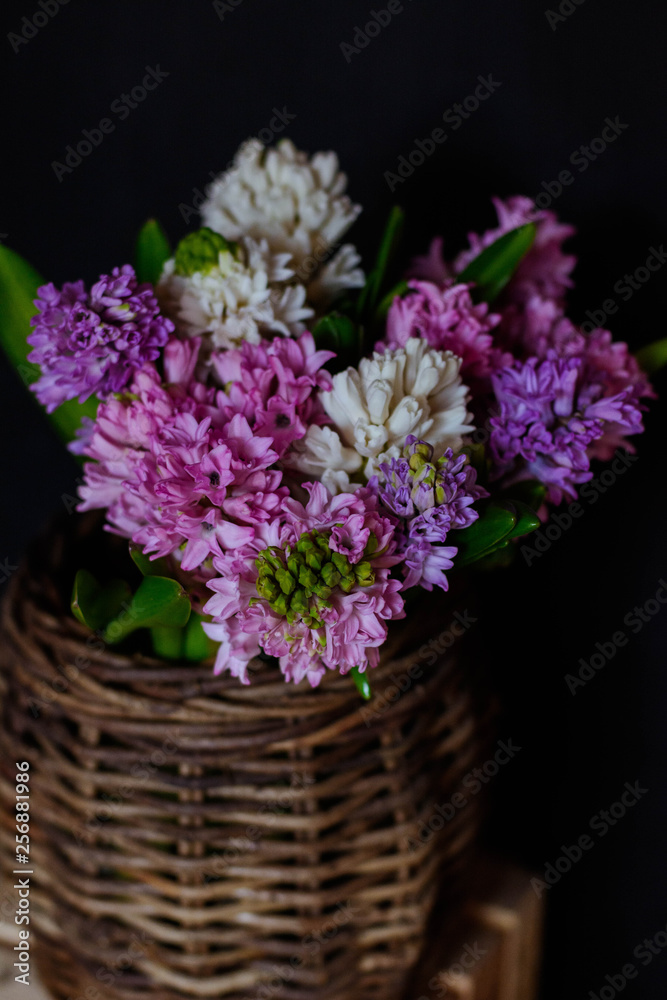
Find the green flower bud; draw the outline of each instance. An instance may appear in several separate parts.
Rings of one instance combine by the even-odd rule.
[[[287,595],[291,594],[294,590],[296,586],[296,583],[293,576],[286,570],[281,568],[275,571],[275,579],[277,580],[282,592]]]
[[[174,272],[181,276],[186,277],[198,272],[206,273],[219,264],[219,256],[221,252],[226,252],[233,256],[237,253],[238,244],[227,241],[223,236],[206,227],[204,227],[187,235],[180,241],[176,249]]]
[[[301,565],[299,569],[298,578],[299,584],[305,589],[309,596],[314,592],[318,582],[318,578],[311,568],[305,565]]]
[[[349,572],[349,560],[344,554],[337,552],[331,552],[331,560],[338,571],[344,576]]]
[[[332,562],[328,562],[323,565],[321,572],[322,578],[327,586],[334,587],[340,582],[341,574]]]
[[[274,611],[290,624],[301,622],[308,628],[318,629],[323,626],[321,614],[332,605],[329,600],[335,588],[339,588],[345,593],[351,592],[355,586],[368,586],[374,582],[375,576],[370,561],[366,560],[351,566],[347,555],[330,550],[328,534],[314,530],[301,535],[294,548],[280,549],[274,546],[264,550],[256,559],[258,573],[256,585],[258,597],[266,600]],[[377,537],[370,534],[365,554],[370,555],[377,550]]]
[[[369,586],[375,582],[375,575],[370,563],[366,561],[362,561],[354,566],[354,569],[356,580],[360,586]]]

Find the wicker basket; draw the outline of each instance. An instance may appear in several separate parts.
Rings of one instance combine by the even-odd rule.
[[[470,665],[455,654],[462,640],[435,663],[425,641],[448,630],[454,606],[428,602],[391,632],[381,664],[373,673],[374,701],[364,704],[350,680],[331,673],[316,690],[285,685],[267,663],[254,663],[252,686],[244,687],[226,675],[215,677],[210,666],[161,662],[141,654],[119,656],[69,617],[65,599],[73,565],[83,565],[96,545],[113,560],[115,543],[93,522],[75,517],[36,548],[16,579],[5,602],[1,641],[4,670],[0,740],[3,856],[6,869],[15,869],[15,760],[31,762],[31,930],[41,974],[57,1000],[185,1000],[208,998],[292,1000],[398,1000],[420,951],[435,897],[443,885],[454,897],[478,830],[481,797],[474,798],[449,821],[435,821],[434,805],[450,801],[465,774],[484,759],[487,709],[474,698]]]

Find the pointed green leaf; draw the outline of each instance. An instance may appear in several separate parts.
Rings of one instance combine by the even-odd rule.
[[[150,576],[143,579],[127,608],[111,622],[107,626],[104,637],[106,641],[112,644],[119,642],[138,628],[166,625],[180,627],[185,625],[190,615],[191,607],[189,599],[180,584],[172,579],[156,576]]]
[[[151,559],[150,556],[145,554],[140,546],[130,541],[129,548],[130,556],[135,564],[143,575],[147,577],[154,576],[167,576],[169,571],[168,564],[166,558]]]
[[[641,348],[635,355],[637,361],[642,370],[649,375],[653,375],[667,364],[667,338],[663,338]]]
[[[2,310],[0,324],[0,339],[4,351],[9,359],[19,372],[25,384],[33,383],[39,376],[39,366],[27,363],[26,358],[31,349],[25,340],[31,329],[30,321],[37,311],[34,302],[38,287],[44,283],[37,271],[18,254],[4,246],[0,245],[0,299],[2,303]]]
[[[155,219],[149,219],[142,227],[137,238],[135,250],[135,269],[139,281],[154,284],[158,283],[164,264],[171,255],[171,248],[167,237],[159,222]]]
[[[39,287],[45,283],[34,268],[18,254],[6,247],[0,247],[0,344],[26,386],[31,385],[39,378],[40,368],[26,359],[32,349],[26,340],[32,327],[30,321],[37,311],[34,301]],[[63,440],[67,443],[74,439],[76,430],[80,427],[83,415],[94,419],[99,401],[92,398],[81,404],[74,400],[66,402],[48,416]]]
[[[391,211],[381,241],[375,264],[368,276],[357,303],[357,314],[359,318],[366,316],[372,317],[385,285],[388,271],[394,258],[401,239],[405,218],[403,210],[399,206],[394,206]]]
[[[84,569],[80,569],[76,575],[73,588],[71,603],[72,612],[79,622],[94,630],[101,628],[118,615],[124,602],[130,601],[131,595],[131,590],[127,582],[117,579],[102,587],[91,573]]]
[[[367,672],[361,672],[358,667],[354,667],[350,672],[356,687],[362,698],[367,701],[371,699],[372,695],[370,683],[368,677]]]
[[[536,227],[535,223],[529,223],[505,234],[484,250],[458,275],[458,281],[476,284],[475,299],[488,302],[492,302],[512,277],[521,261],[532,245],[535,237]]]

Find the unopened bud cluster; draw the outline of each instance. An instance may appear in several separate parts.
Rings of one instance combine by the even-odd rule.
[[[262,551],[256,561],[258,572],[256,587],[259,597],[265,599],[274,611],[290,623],[301,621],[309,628],[322,627],[321,611],[331,607],[328,599],[336,587],[348,594],[356,586],[371,586],[376,580],[370,562],[364,559],[353,565],[345,554],[330,549],[328,535],[315,530],[302,534],[294,548],[287,546],[284,550],[274,545]],[[377,540],[372,533],[363,555],[371,555],[377,545]]]

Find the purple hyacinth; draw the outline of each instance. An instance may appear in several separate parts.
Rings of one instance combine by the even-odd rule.
[[[516,479],[530,477],[539,479],[547,485],[550,500],[557,504],[565,497],[576,498],[575,486],[591,479],[590,461],[596,446],[611,429],[621,440],[622,436],[643,431],[641,409],[632,386],[605,396],[606,387],[601,379],[592,379],[584,356],[562,357],[554,350],[548,350],[546,359],[531,358],[495,373],[492,378],[496,398],[500,408],[499,414],[491,419],[490,452],[496,466],[496,475]]]
[[[52,284],[39,287],[36,302],[39,312],[31,321],[34,329],[27,338],[33,349],[28,359],[42,368],[41,377],[32,387],[49,413],[67,400],[78,398],[81,403],[93,394],[104,398],[125,388],[134,374],[145,362],[156,360],[174,329],[173,323],[160,314],[158,303],[150,284],[139,285],[133,267],[125,265],[101,277],[88,293],[82,281],[64,284],[60,291]]]
[[[471,504],[489,494],[476,481],[476,472],[467,462],[466,454],[454,455],[451,449],[447,449],[442,457],[434,461],[432,446],[410,434],[407,439],[402,457],[380,465],[380,474],[369,482],[384,507],[401,521],[396,535],[405,564],[403,589],[419,585],[430,591],[435,585],[448,589],[445,571],[452,567],[457,548],[444,545],[450,530],[466,528],[480,516]]]

